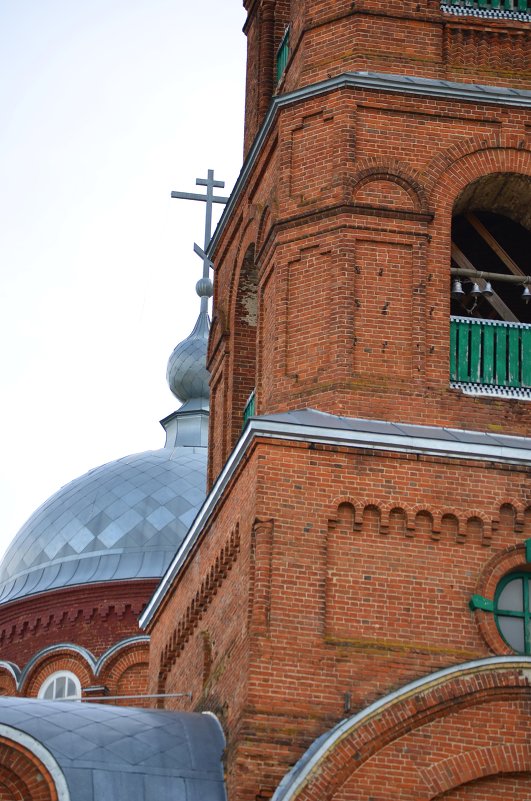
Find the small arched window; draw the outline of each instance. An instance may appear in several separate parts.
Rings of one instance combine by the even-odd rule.
[[[76,675],[68,671],[59,671],[54,673],[45,680],[39,691],[38,696],[40,699],[51,700],[81,700],[81,685],[79,680]]]

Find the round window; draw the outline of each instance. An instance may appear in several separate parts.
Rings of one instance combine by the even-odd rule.
[[[517,653],[531,655],[531,609],[530,605],[531,573],[525,572],[517,572],[508,574],[502,578],[497,587],[494,600],[494,611],[497,627],[505,642]]]

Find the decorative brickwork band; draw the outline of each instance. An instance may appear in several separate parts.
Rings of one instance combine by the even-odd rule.
[[[521,73],[529,70],[531,66],[531,39],[528,33],[520,29],[516,30],[504,29],[499,31],[485,30],[481,28],[474,29],[469,26],[450,25],[446,27],[446,39],[445,44],[449,64],[459,66],[471,72],[486,66],[495,69],[515,70]]]
[[[203,580],[199,589],[185,611],[163,649],[160,656],[160,664],[158,680],[158,693],[163,693],[168,674],[183,650],[228,574],[236,560],[240,551],[240,533],[237,525]]]

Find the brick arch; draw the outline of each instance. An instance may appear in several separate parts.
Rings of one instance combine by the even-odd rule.
[[[355,173],[348,181],[353,199],[363,187],[372,182],[386,181],[394,184],[405,192],[411,201],[415,212],[425,214],[430,214],[430,209],[426,189],[421,177],[416,170],[413,170],[409,164],[392,159],[383,160],[371,159],[361,159]]]
[[[20,684],[20,694],[27,697],[36,697],[41,686],[48,677],[57,671],[68,671],[74,673],[80,681],[82,688],[93,684],[95,680],[94,670],[95,662],[90,652],[77,646],[65,644],[48,648],[37,654],[26,667],[21,675]]]
[[[20,669],[12,662],[0,660],[0,696],[12,696],[16,695],[20,679]]]
[[[389,533],[396,534],[400,536],[405,536],[408,529],[409,523],[408,512],[404,505],[395,504],[389,510],[387,520],[388,518],[388,527]]]
[[[267,204],[264,208],[260,217],[256,239],[256,244],[257,254],[261,251],[265,242],[266,232],[271,228],[272,216],[270,207]]]
[[[477,543],[485,543],[485,536],[488,532],[487,525],[488,527],[488,522],[483,514],[470,514],[466,520],[465,535],[468,541],[473,542],[475,538]]]
[[[70,801],[70,795],[64,774],[54,758],[41,743],[30,736],[4,724],[0,724],[0,801]]]
[[[429,184],[433,187],[429,195],[430,207],[450,217],[456,200],[466,187],[479,179],[492,174],[503,173],[511,173],[531,176],[531,151],[502,145],[496,135],[479,139],[473,138],[453,146],[433,160],[426,172]]]
[[[273,796],[273,801],[346,801],[354,796],[359,801],[368,801],[370,796],[429,801],[449,789],[487,775],[484,759],[469,759],[470,752],[490,750],[494,774],[528,771],[531,765],[531,748],[521,746],[530,741],[531,727],[528,716],[531,661],[530,657],[495,657],[452,667],[418,680],[381,699],[353,717],[340,723],[312,746],[282,782]],[[443,763],[449,759],[462,771],[448,774]]]
[[[258,244],[259,228],[254,217],[251,217],[246,224],[239,238],[237,245],[233,266],[229,280],[227,312],[228,324],[228,328],[232,333],[234,326],[234,319],[236,311],[236,306],[238,290],[240,284],[242,268],[245,256],[252,246],[258,252]]]
[[[254,239],[244,233],[240,244],[236,269],[233,274],[230,292],[229,330],[230,341],[229,364],[229,390],[228,407],[231,411],[231,421],[228,447],[232,448],[240,434],[242,425],[244,408],[251,391],[256,387],[257,369],[259,297],[258,286],[258,265],[256,259],[256,245]],[[249,225],[245,232],[249,234]]]
[[[358,175],[353,187],[353,201],[362,205],[373,205],[379,207],[423,214],[429,214],[424,190],[422,186],[408,175],[407,177],[394,171],[380,167],[375,167],[364,170]]]
[[[349,525],[353,531],[354,530],[357,518],[356,506],[348,501],[344,501],[337,505],[337,510],[334,517],[334,522],[338,525]]]
[[[441,535],[451,535],[456,542],[461,543],[465,541],[466,536],[460,527],[459,517],[452,511],[445,511],[441,513],[440,519]]]
[[[0,670],[0,696],[15,696],[17,691],[16,683],[14,679],[11,675],[4,671]]]
[[[350,496],[337,496],[328,508],[328,518],[332,521],[334,521],[338,515],[341,506],[352,507],[354,515],[359,514],[359,508],[360,510],[359,502]]]
[[[500,801],[500,799],[511,799],[511,801],[528,801],[531,797],[531,772],[507,773],[502,772],[497,774],[478,778],[468,783],[457,786],[437,797],[438,801]]]
[[[113,696],[128,695],[147,695],[148,689],[149,638],[136,638],[120,644],[118,648],[112,649],[112,653],[106,654],[100,659],[96,671],[98,681],[107,687],[109,694]],[[148,705],[148,701],[130,700],[125,703],[134,706]]]
[[[464,753],[442,760],[424,771],[423,779],[431,788],[430,800],[457,788],[483,778],[506,774],[526,773],[531,775],[531,745],[506,744],[468,750]]]

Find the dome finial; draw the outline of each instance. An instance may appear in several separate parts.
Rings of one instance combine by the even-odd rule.
[[[196,294],[200,297],[201,301],[201,305],[200,312],[206,312],[208,308],[208,300],[213,294],[213,285],[211,279],[208,277],[202,277],[196,284]]]
[[[205,219],[204,247],[194,244],[194,251],[203,261],[203,275],[196,285],[196,291],[201,300],[200,313],[195,326],[190,335],[175,348],[168,361],[167,379],[171,392],[183,403],[193,400],[209,401],[209,376],[206,366],[206,357],[210,322],[208,316],[208,299],[213,295],[213,285],[209,275],[210,269],[213,265],[207,254],[207,250],[211,239],[212,211],[214,203],[227,204],[228,198],[214,195],[214,189],[225,187],[224,181],[214,180],[214,170],[209,168],[206,179],[196,178],[196,185],[206,186],[206,194],[191,193],[172,191],[171,197],[206,202]]]

